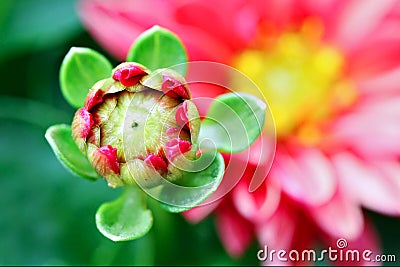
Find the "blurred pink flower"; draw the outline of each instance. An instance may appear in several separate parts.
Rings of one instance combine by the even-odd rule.
[[[230,254],[236,256],[242,254],[256,234],[260,245],[278,249],[311,248],[316,240],[332,244],[339,238],[347,238],[351,247],[378,250],[377,239],[362,211],[362,207],[388,215],[398,216],[400,212],[400,122],[400,1],[384,0],[314,1],[310,0],[230,1],[183,1],[85,0],[80,3],[80,12],[83,23],[100,43],[118,58],[123,59],[137,35],[156,23],[177,33],[187,47],[190,60],[207,60],[221,62],[235,67],[255,81],[266,96],[275,118],[278,142],[275,160],[267,179],[257,191],[250,193],[247,189],[255,167],[250,161],[243,177],[234,189],[221,201],[189,211],[184,216],[196,223],[214,211],[221,240]],[[196,94],[214,96],[222,91],[209,91]],[[240,156],[226,156],[227,161],[242,161]],[[260,151],[256,143],[252,148],[256,154]],[[227,173],[225,180],[235,175]]]

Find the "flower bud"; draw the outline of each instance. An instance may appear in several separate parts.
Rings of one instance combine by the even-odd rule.
[[[159,70],[152,73],[140,64],[134,63],[122,63],[113,70],[112,77],[97,82],[88,93],[84,106],[76,112],[72,125],[72,135],[80,150],[85,154],[97,173],[106,179],[110,187],[116,187],[138,183],[148,186],[155,185],[160,177],[172,180],[176,179],[182,171],[178,166],[196,158],[196,144],[200,126],[200,121],[197,109],[191,100],[189,88],[185,85],[184,78],[172,70]]]

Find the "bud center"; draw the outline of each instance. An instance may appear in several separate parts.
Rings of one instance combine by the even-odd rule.
[[[149,153],[153,153],[154,155],[165,154],[165,145],[170,139],[167,134],[168,128],[176,127],[175,114],[179,101],[165,96],[160,92],[149,90],[148,92],[144,91],[140,93],[133,93],[126,108],[124,127],[123,139],[125,152],[125,160],[127,161],[131,159],[146,157]]]

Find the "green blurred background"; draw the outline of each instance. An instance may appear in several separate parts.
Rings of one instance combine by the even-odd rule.
[[[150,203],[155,219],[155,224],[150,233],[142,239],[124,243],[114,243],[105,238],[97,231],[94,218],[96,210],[101,203],[111,200],[118,195],[118,190],[110,190],[103,181],[91,182],[75,177],[63,168],[54,155],[44,137],[47,127],[56,123],[70,123],[74,110],[63,100],[58,83],[58,72],[62,59],[71,46],[82,46],[94,48],[104,54],[115,64],[118,63],[98,46],[83,28],[78,19],[75,9],[75,0],[1,0],[0,5],[0,85],[0,215],[0,265],[6,265],[126,265],[183,265],[227,265],[258,264],[256,257],[257,246],[255,242],[242,259],[231,259],[225,252],[217,236],[212,217],[196,225],[191,225],[178,215],[166,213]],[[380,233],[385,253],[399,255],[400,245],[399,219],[385,217],[370,213]]]

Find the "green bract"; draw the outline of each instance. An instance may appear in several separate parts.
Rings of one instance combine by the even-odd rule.
[[[106,203],[100,206],[96,215],[96,225],[101,233],[108,238],[114,241],[123,241],[132,240],[140,237],[147,233],[151,228],[153,221],[151,211],[147,210],[144,195],[139,188],[127,185],[119,198],[112,202]]]
[[[124,241],[139,238],[148,232],[152,225],[153,219],[150,211],[146,209],[146,192],[161,202],[162,207],[171,212],[181,212],[199,205],[217,189],[222,179],[225,167],[222,155],[215,151],[199,150],[199,145],[202,139],[207,138],[213,140],[218,150],[225,152],[239,152],[249,147],[260,134],[264,121],[266,105],[258,99],[250,95],[242,94],[228,94],[218,97],[212,105],[206,118],[201,123],[196,105],[191,101],[190,89],[183,76],[186,70],[187,55],[181,42],[175,34],[156,26],[141,35],[133,45],[129,53],[127,61],[112,69],[111,65],[105,57],[88,48],[71,48],[61,65],[60,78],[61,89],[67,101],[77,109],[71,126],[62,124],[50,127],[46,133],[46,138],[63,165],[75,174],[91,180],[103,177],[111,188],[124,187],[122,195],[116,200],[102,205],[96,213],[96,225],[103,235],[114,241]]]
[[[200,133],[200,139],[212,139],[218,150],[228,153],[234,153],[242,151],[249,147],[257,138],[260,134],[264,123],[265,117],[266,104],[254,96],[244,93],[227,93],[216,98],[211,105],[206,118],[203,120]]]
[[[65,57],[61,66],[60,73],[60,84],[61,90],[65,98],[71,106],[78,108],[83,106],[85,100],[89,90],[95,82],[110,76],[112,69],[111,63],[102,55],[92,49],[86,48],[72,47]]]
[[[179,38],[174,34],[169,31],[158,26],[154,26],[140,35],[134,43],[127,57],[127,61],[137,62],[142,64],[152,70],[157,70],[155,69],[172,67],[183,76],[186,74],[186,63],[188,59],[185,48]],[[176,67],[173,65],[179,65]]]
[[[59,160],[72,172],[77,175],[91,180],[95,180],[99,178],[99,176],[94,170],[85,156],[78,148],[72,139],[71,126],[63,124],[52,126],[47,130],[45,136]]]

